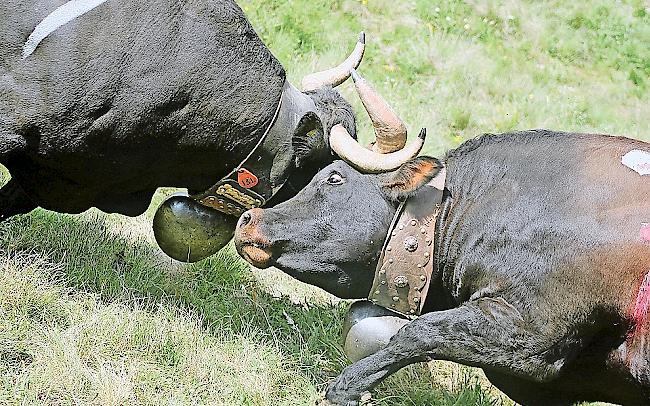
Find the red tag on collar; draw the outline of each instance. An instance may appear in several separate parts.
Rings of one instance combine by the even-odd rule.
[[[251,188],[257,185],[259,181],[257,177],[251,172],[244,168],[238,169],[238,176],[237,180],[239,185],[244,188],[247,189]]]

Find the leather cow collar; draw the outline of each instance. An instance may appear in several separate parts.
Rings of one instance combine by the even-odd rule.
[[[294,103],[290,99],[296,89],[286,80],[283,89],[282,94],[271,123],[253,149],[243,161],[233,170],[206,191],[190,196],[201,204],[232,216],[238,217],[247,210],[264,206],[282,187],[289,176],[289,170],[280,178],[272,179],[273,164],[277,155],[272,151],[277,149],[277,145],[268,145],[272,142],[277,142],[277,137],[269,137],[269,134],[285,134],[290,131],[290,127],[296,119],[290,111]]]
[[[404,315],[416,316],[421,314],[430,284],[434,268],[433,256],[434,252],[436,222],[442,203],[445,178],[444,170],[431,182],[420,189],[417,194],[400,204],[390,226],[375,273],[374,281],[369,298],[373,303]]]

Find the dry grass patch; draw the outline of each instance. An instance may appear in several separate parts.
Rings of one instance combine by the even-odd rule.
[[[221,334],[205,328],[200,317],[162,301],[152,311],[150,306],[141,307],[133,303],[103,303],[96,294],[69,291],[52,282],[50,275],[58,266],[37,255],[22,255],[12,257],[0,256],[0,294],[3,298],[0,307],[0,347],[3,390],[0,394],[0,404],[96,404],[101,405],[142,404],[287,405],[299,404],[317,396],[315,389],[279,349],[250,340],[248,335]]]

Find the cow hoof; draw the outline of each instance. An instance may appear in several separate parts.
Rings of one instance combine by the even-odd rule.
[[[338,378],[331,382],[326,392],[325,399],[329,402],[328,405],[345,406],[355,406],[368,405],[369,397],[369,392],[365,391],[360,393],[353,390],[349,390],[346,385],[342,385],[341,375]]]
[[[360,406],[373,406],[372,397],[371,393],[369,392],[365,392],[361,395],[360,402]]]
[[[333,403],[326,399],[324,399],[317,403],[317,406],[340,406],[338,405],[353,406],[357,405],[360,406],[374,406],[374,403],[372,401],[372,396],[370,392],[364,392],[361,397],[359,402],[353,401],[347,401],[347,403]]]
[[[339,406],[339,404],[331,402],[331,401],[326,398],[326,394],[324,393],[322,393],[318,400],[316,402],[316,406]]]

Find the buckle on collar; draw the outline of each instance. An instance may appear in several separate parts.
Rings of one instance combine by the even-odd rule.
[[[199,202],[204,205],[233,216],[238,217],[247,210],[263,206],[266,201],[261,195],[247,188],[242,187],[239,182],[232,179],[227,178],[220,181],[202,195],[193,197]]]

